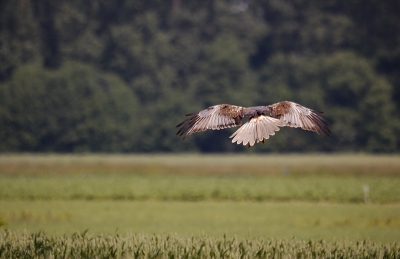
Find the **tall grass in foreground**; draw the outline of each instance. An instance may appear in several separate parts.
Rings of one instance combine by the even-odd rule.
[[[332,242],[328,243],[321,240],[314,240],[304,241],[295,239],[287,240],[255,239],[246,239],[240,240],[234,237],[211,238],[206,236],[200,237],[187,237],[176,235],[143,235],[139,234],[123,236],[115,235],[100,235],[74,234],[70,236],[54,237],[41,233],[32,234],[6,231],[0,234],[0,258],[290,258],[391,258],[396,259],[400,257],[400,245],[395,243],[391,244],[382,244],[369,241],[352,242],[348,241]]]

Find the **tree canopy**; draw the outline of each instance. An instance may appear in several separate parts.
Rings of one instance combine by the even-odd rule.
[[[400,39],[400,2],[393,0],[382,1],[366,0],[344,1],[290,0],[286,1],[266,0],[223,0],[219,1],[145,0],[94,1],[2,0],[0,6],[0,152],[34,151],[49,152],[243,152],[288,152],[315,151],[398,152],[400,148]],[[192,135],[183,141],[176,136],[176,125],[184,119],[183,115],[201,110],[215,104],[226,103],[244,106],[266,105],[285,100],[294,101],[313,109],[325,111],[325,117],[333,123],[331,139],[311,133],[285,127],[264,145],[259,144],[250,149],[231,144],[229,136],[234,130],[212,131]]]

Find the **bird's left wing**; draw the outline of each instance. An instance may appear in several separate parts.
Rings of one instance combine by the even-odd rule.
[[[318,115],[318,113],[324,113],[322,112],[313,110],[296,103],[287,101],[284,101],[267,106],[271,109],[270,116],[283,121],[287,123],[287,126],[296,128],[300,127],[304,130],[312,131],[322,135],[329,136],[331,132],[328,127],[331,123],[325,119]]]
[[[225,104],[220,104],[208,108],[197,113],[188,114],[185,116],[192,116],[175,127],[180,127],[177,133],[177,135],[185,137],[197,132],[204,131],[208,129],[217,130],[238,126],[242,124],[243,111],[243,107],[233,105]]]
[[[269,139],[269,136],[275,135],[275,132],[280,130],[279,127],[287,126],[287,123],[281,120],[270,117],[263,115],[250,118],[249,121],[242,126],[235,132],[229,137],[234,139],[232,139],[232,143],[238,142],[237,144],[243,143],[243,145],[253,146],[256,142],[257,143],[261,141],[263,142],[267,139]]]

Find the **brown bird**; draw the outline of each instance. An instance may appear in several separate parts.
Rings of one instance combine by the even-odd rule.
[[[223,104],[212,106],[197,113],[192,113],[185,116],[192,116],[176,126],[181,128],[178,130],[177,135],[185,137],[197,132],[204,131],[208,129],[217,130],[239,126],[241,126],[238,130],[231,135],[232,143],[247,145],[250,147],[259,142],[263,142],[280,130],[279,127],[287,126],[312,131],[325,136],[329,136],[331,132],[328,127],[331,123],[317,114],[323,112],[310,109],[296,103],[288,101],[281,102],[266,106],[243,107],[227,104]],[[249,116],[249,120],[242,126],[242,119]]]

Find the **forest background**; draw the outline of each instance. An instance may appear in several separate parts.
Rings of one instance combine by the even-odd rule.
[[[115,0],[0,0],[0,152],[7,152],[276,152],[400,152],[400,2],[396,0],[377,1],[373,0],[202,0]],[[333,123],[331,138],[324,138],[316,134],[286,127],[264,144],[259,144],[250,149],[232,144],[228,137],[234,129],[194,134],[183,141],[176,136],[176,125],[184,119],[183,114],[195,112],[215,104],[226,103],[244,106],[266,105],[284,100],[291,100],[313,109],[325,111],[324,116]]]

